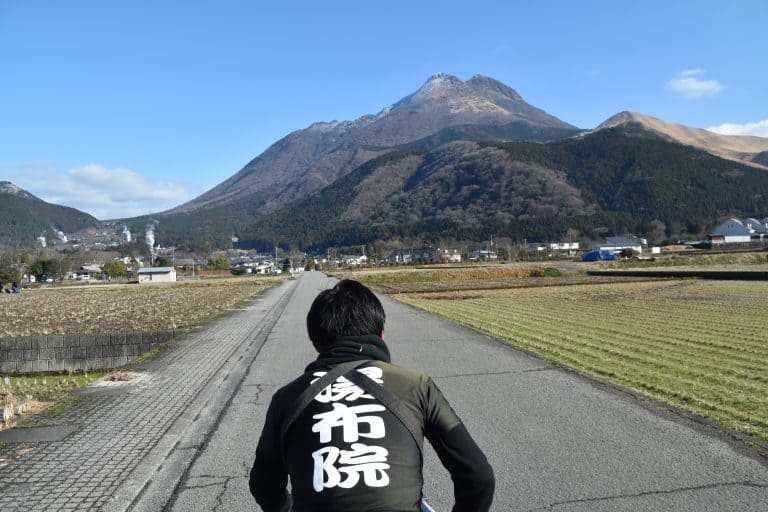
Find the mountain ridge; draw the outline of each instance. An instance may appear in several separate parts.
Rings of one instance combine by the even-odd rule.
[[[513,89],[491,78],[477,75],[465,82],[452,75],[439,72],[429,78],[418,90],[374,114],[369,114],[351,121],[318,122],[283,137],[229,178],[196,198],[163,213],[168,214],[189,212],[250,196],[263,212],[269,211],[331,183],[365,162],[397,146],[425,138],[451,126],[468,125],[499,126],[517,121],[536,127],[578,131],[575,127],[529,104]]]
[[[481,240],[496,235],[542,240],[564,237],[569,228],[591,236],[594,231],[648,233],[656,220],[667,226],[670,234],[685,231],[699,237],[719,216],[736,213],[748,215],[768,209],[768,194],[745,195],[745,190],[768,190],[768,173],[691,147],[653,137],[641,137],[616,127],[583,136],[544,144],[517,142],[454,142],[426,151],[397,150],[372,160],[325,188],[260,218],[239,235],[243,244],[296,243],[302,248],[347,245],[407,237],[425,240]]]
[[[723,135],[707,130],[674,123],[641,113],[628,111],[623,111],[611,117],[599,125],[594,131],[623,126],[642,128],[669,140],[699,148],[718,156],[768,170],[765,160],[760,154],[768,151],[768,138],[752,136],[743,136]]]

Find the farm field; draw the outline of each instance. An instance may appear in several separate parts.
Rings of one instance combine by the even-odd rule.
[[[391,294],[440,291],[507,288],[595,282],[596,278],[577,273],[570,269],[564,270],[545,264],[494,264],[496,265],[449,266],[434,268],[404,268],[400,267],[371,270],[355,270],[335,273],[334,276],[340,279],[352,279],[360,281],[380,292]],[[609,281],[615,281],[615,278],[610,278]]]
[[[768,440],[768,329],[764,314],[768,296],[768,282],[751,282],[678,280],[487,290],[461,290],[397,295],[397,299],[471,327],[513,345],[710,419],[763,440]]]
[[[236,307],[245,300],[280,282],[282,277],[239,277],[153,285],[120,285],[108,286],[92,285],[76,287],[52,288],[25,291],[20,294],[0,294],[0,337],[7,337],[29,335],[118,332],[136,332],[191,328],[216,315]]]

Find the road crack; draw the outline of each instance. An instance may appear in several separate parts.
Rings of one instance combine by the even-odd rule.
[[[574,504],[616,500],[630,498],[639,498],[647,496],[674,494],[679,492],[683,492],[712,489],[741,486],[743,487],[768,488],[768,484],[764,484],[750,481],[738,481],[734,482],[728,482],[671,489],[648,491],[632,494],[576,499],[550,503],[548,506],[531,509],[528,512],[533,512],[553,510],[557,507]]]
[[[439,376],[432,376],[435,378],[455,378],[479,376],[511,375],[556,370],[557,368],[553,366],[542,366],[544,367],[539,367],[520,370],[510,370],[495,372],[480,372],[468,373],[454,374]]]
[[[223,500],[224,496],[228,490],[230,482],[235,479],[241,477],[228,477],[224,482],[221,491],[216,495],[215,499],[216,503],[213,508],[213,512],[218,512],[225,505]]]

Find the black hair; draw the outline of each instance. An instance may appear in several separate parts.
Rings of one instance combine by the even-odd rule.
[[[360,283],[353,280],[342,280],[332,288],[321,292],[314,300],[307,315],[307,329],[310,338],[318,348],[324,348],[330,346],[336,338],[347,336],[380,335],[383,331],[385,319],[385,312],[379,300],[372,291]]]

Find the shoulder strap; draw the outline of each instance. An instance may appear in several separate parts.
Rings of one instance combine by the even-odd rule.
[[[285,441],[288,430],[294,422],[314,398],[319,393],[326,387],[334,382],[340,377],[354,369],[365,364],[370,363],[370,360],[358,360],[339,364],[334,367],[304,390],[293,403],[282,425],[281,432],[281,445],[283,454],[285,454]]]
[[[412,410],[405,406],[401,399],[389,390],[378,384],[366,375],[360,372],[353,372],[346,377],[372,395],[377,399],[398,418],[401,423],[407,428],[419,449],[421,452],[424,434],[422,424]]]

